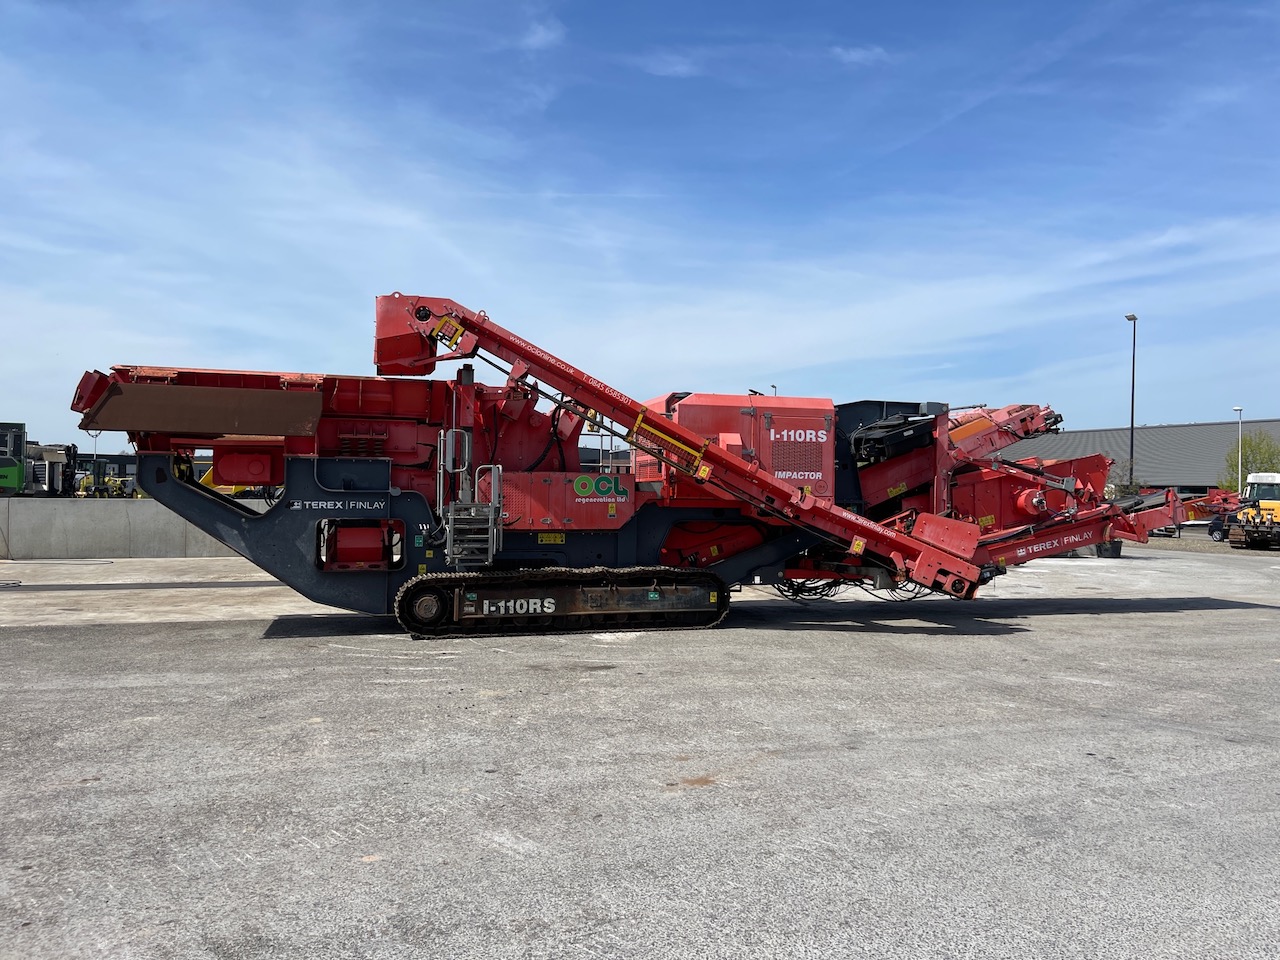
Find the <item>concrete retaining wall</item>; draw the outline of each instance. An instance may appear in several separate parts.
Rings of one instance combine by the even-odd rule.
[[[98,558],[165,558],[234,556],[233,552],[157,502],[149,499],[78,499],[0,498],[0,559],[20,560]]]

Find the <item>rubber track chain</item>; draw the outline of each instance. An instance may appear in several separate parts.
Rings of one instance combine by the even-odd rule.
[[[397,593],[394,608],[398,622],[415,640],[442,639],[472,636],[501,636],[596,633],[603,630],[656,631],[703,629],[717,626],[728,613],[729,589],[718,576],[703,569],[660,566],[637,566],[624,568],[598,567],[576,568],[551,567],[501,571],[449,572],[423,574],[406,581]],[[449,597],[455,588],[503,585],[516,581],[525,584],[551,583],[557,585],[603,586],[650,578],[669,583],[689,584],[702,583],[720,592],[718,609],[710,613],[677,611],[652,615],[653,619],[641,619],[634,611],[574,616],[539,615],[495,617],[458,623],[446,618],[437,629],[427,632],[410,626],[402,612],[406,596],[424,584],[434,585]]]

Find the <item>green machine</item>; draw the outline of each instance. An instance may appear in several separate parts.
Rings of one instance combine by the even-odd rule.
[[[9,497],[24,490],[26,483],[26,462],[25,458],[26,438],[25,423],[0,423],[0,497]]]

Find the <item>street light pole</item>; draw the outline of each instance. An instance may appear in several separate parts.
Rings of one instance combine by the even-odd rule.
[[[1124,318],[1133,324],[1133,340],[1131,366],[1131,410],[1129,436],[1129,469],[1128,484],[1131,495],[1134,491],[1134,470],[1135,466],[1134,459],[1135,455],[1134,446],[1135,420],[1136,370],[1136,346],[1138,319],[1135,314],[1128,314]]]
[[[1242,443],[1242,406],[1235,406],[1231,409],[1238,414],[1238,473],[1237,494],[1243,494]]]

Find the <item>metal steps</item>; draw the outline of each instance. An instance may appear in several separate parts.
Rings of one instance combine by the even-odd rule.
[[[446,536],[445,553],[446,563],[458,570],[488,566],[502,546],[501,503],[472,503],[452,502],[445,508],[444,519]]]

